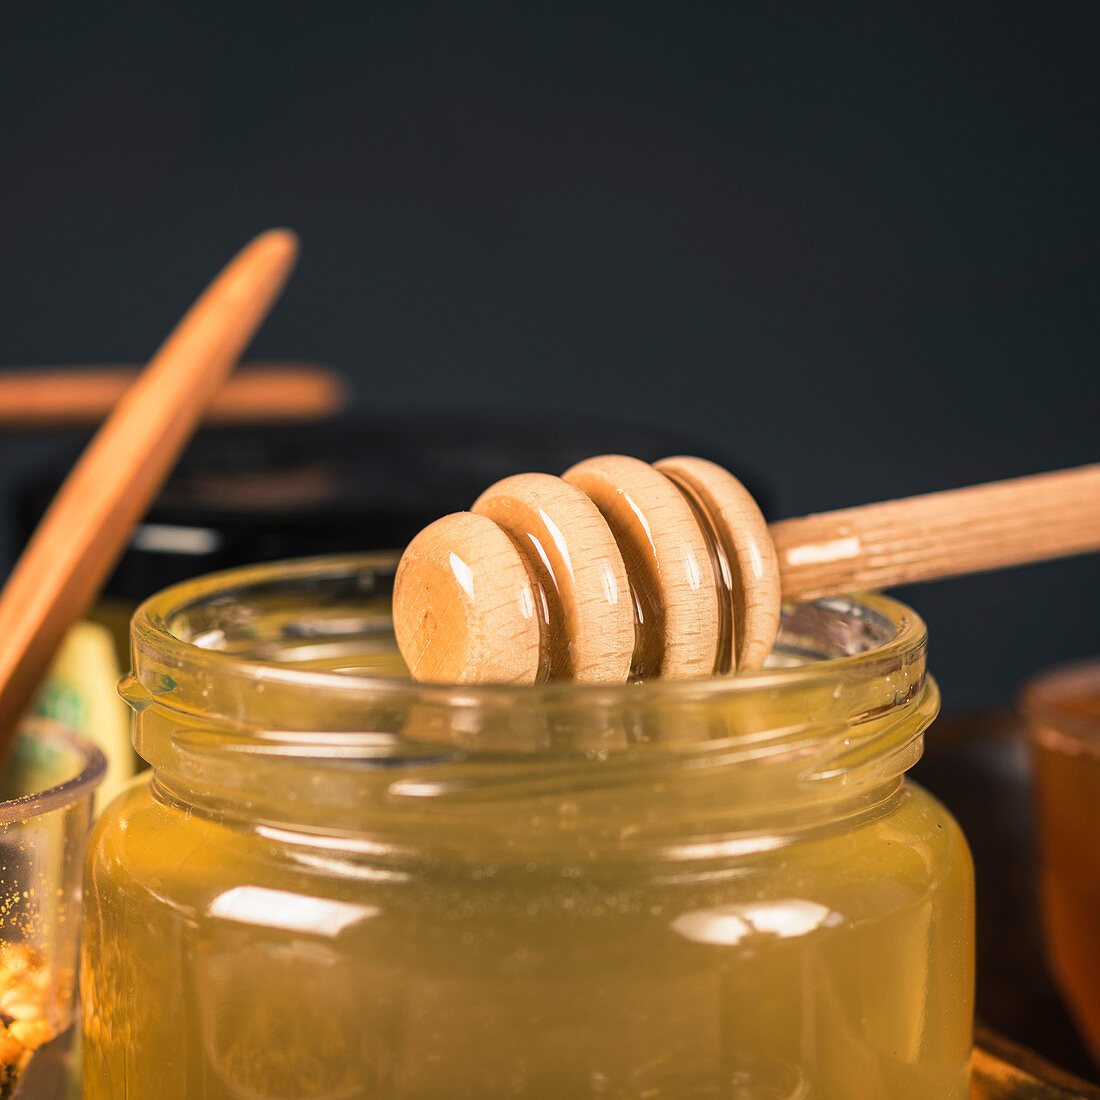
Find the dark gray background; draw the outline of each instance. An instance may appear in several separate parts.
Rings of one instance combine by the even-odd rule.
[[[770,488],[773,518],[1098,460],[1100,276],[1100,8],[1094,3],[759,4],[456,3],[231,5],[223,2],[74,4],[43,1],[0,5],[0,364],[144,359],[208,278],[250,234],[275,223],[293,226],[304,240],[301,267],[253,353],[323,360],[350,372],[370,408],[422,402],[501,409],[614,414],[691,431],[741,458]],[[932,627],[933,657],[949,706],[1008,701],[1019,679],[1040,666],[1099,649],[1096,557],[907,590]],[[39,454],[40,444],[25,436],[3,440],[0,456],[6,485]]]

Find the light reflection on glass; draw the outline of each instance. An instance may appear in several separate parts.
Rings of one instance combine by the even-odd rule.
[[[215,898],[209,912],[214,916],[248,925],[275,928],[304,933],[334,936],[356,924],[379,914],[379,907],[300,895],[285,891],[252,885],[232,887]]]
[[[819,903],[801,899],[780,899],[771,901],[742,903],[692,911],[681,915],[672,922],[672,928],[685,938],[698,943],[732,946],[751,936],[770,936],[780,938],[798,937],[823,928],[836,926],[843,923],[843,915]]]

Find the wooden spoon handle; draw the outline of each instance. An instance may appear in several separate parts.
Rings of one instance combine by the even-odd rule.
[[[776,522],[769,527],[780,562],[782,597],[799,600],[983,571],[1100,549],[1100,466],[1096,465],[986,484]]]
[[[273,230],[259,236],[239,253],[197,300],[108,418],[64,483],[16,565],[0,596],[0,760],[4,755],[19,721],[67,628],[86,610],[218,389],[279,294],[297,255],[296,237],[286,230]]]
[[[59,367],[13,368],[0,372],[0,427],[21,429],[97,423],[107,415],[139,375],[139,367],[123,365],[92,365]],[[332,368],[306,363],[254,363],[243,364],[217,395],[203,420],[209,423],[245,423],[323,419],[340,411],[348,401],[347,382]]]

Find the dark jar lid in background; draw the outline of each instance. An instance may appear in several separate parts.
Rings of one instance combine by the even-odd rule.
[[[248,563],[339,552],[401,548],[427,524],[446,513],[467,509],[482,491],[499,478],[524,471],[561,472],[577,461],[601,453],[627,453],[650,461],[677,453],[703,454],[743,475],[737,463],[687,433],[604,418],[524,413],[459,413],[442,409],[370,415],[354,414],[329,422],[280,426],[213,428],[200,431],[132,540],[103,594],[133,603],[166,586],[203,573]],[[14,527],[18,547],[26,541],[84,442],[71,436],[59,442],[57,454],[14,486]],[[759,485],[749,477],[745,482],[759,500]]]

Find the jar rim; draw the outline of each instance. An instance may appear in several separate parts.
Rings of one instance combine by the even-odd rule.
[[[77,772],[69,778],[39,791],[35,791],[0,802],[0,825],[7,825],[25,821],[72,805],[91,794],[103,779],[107,769],[106,756],[93,742],[60,724],[43,718],[34,717],[23,722],[17,734],[19,738],[46,744],[73,757]]]
[[[412,694],[431,703],[458,702],[465,706],[489,705],[499,707],[514,699],[527,705],[560,703],[614,705],[625,702],[699,700],[798,687],[828,677],[855,672],[870,673],[874,666],[888,667],[922,650],[928,636],[920,615],[899,601],[877,593],[828,598],[797,606],[842,609],[866,620],[883,635],[881,641],[854,652],[793,665],[772,667],[738,674],[677,681],[656,679],[622,684],[578,684],[570,682],[547,682],[533,685],[432,683],[376,673],[320,670],[201,645],[174,632],[170,624],[189,609],[205,603],[224,602],[281,582],[393,571],[399,556],[395,551],[315,557],[256,564],[208,574],[161,590],[138,606],[131,624],[132,649],[149,649],[180,669],[196,666],[296,688],[342,694],[367,692],[374,698],[406,699]]]

